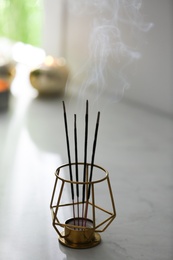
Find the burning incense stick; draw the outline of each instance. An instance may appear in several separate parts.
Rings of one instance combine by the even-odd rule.
[[[72,169],[71,164],[70,148],[69,141],[68,132],[67,119],[65,106],[65,102],[63,100],[64,119],[65,127],[66,138],[67,146],[68,159],[69,161],[69,166],[70,180],[73,181]],[[73,183],[71,183],[71,194],[73,205],[73,214],[75,218],[74,202],[74,192]]]
[[[84,165],[83,178],[83,182],[86,182],[86,173],[87,157],[87,150],[88,134],[88,99],[86,102],[86,107],[85,122],[85,135],[84,150]],[[84,213],[84,209],[85,193],[85,184],[83,184],[82,202],[83,204],[82,213],[82,217]]]
[[[76,117],[76,113],[74,116],[74,134],[75,150],[75,156],[76,172],[76,182],[79,182],[78,181],[78,157],[77,142],[77,130]],[[77,204],[78,220],[78,226],[79,224],[79,185],[78,183],[76,184],[76,188]]]
[[[89,182],[93,181],[92,180],[93,171],[94,163],[95,154],[97,139],[98,132],[99,122],[100,116],[100,112],[98,112],[96,124],[94,139],[93,144],[92,156],[91,160],[91,164],[90,173]],[[91,190],[91,184],[89,184],[89,186],[87,194],[87,199],[85,211],[85,224],[83,225],[86,225],[86,221],[88,210],[88,204],[90,196]]]
[[[93,145],[92,157],[91,162],[91,166],[90,173],[89,182],[93,181],[92,180],[93,170],[94,162],[95,154],[97,139],[98,132],[99,122],[100,116],[100,112],[98,112],[96,124],[95,133]],[[88,201],[90,197],[91,184],[89,184],[88,195],[88,199],[87,197]]]

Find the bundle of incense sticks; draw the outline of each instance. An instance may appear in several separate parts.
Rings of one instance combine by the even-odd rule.
[[[86,102],[85,127],[84,140],[84,154],[83,181],[82,194],[79,193],[79,186],[78,182],[79,178],[78,167],[78,152],[77,131],[77,117],[75,113],[74,118],[74,132],[75,162],[76,192],[76,198],[74,192],[73,176],[71,159],[70,148],[69,138],[68,131],[67,117],[65,105],[65,103],[63,100],[64,121],[65,125],[65,130],[67,147],[67,151],[69,166],[69,173],[71,184],[71,196],[73,208],[73,211],[74,225],[79,225],[79,218],[81,217],[82,221],[82,225],[85,226],[86,224],[87,215],[88,209],[88,203],[90,198],[91,188],[91,184],[87,187],[88,190],[86,191],[86,187],[85,183],[87,179],[86,177],[87,171],[87,157],[88,135],[88,105],[89,107],[88,100]],[[100,112],[98,112],[96,122],[94,138],[93,143],[92,153],[90,166],[89,181],[91,183],[93,174],[93,171],[95,155],[97,140],[99,124],[100,116]],[[82,203],[82,212],[80,217],[80,215],[79,204],[80,199]],[[76,218],[75,206],[77,203],[77,216]],[[75,219],[78,219],[77,223],[76,224]]]

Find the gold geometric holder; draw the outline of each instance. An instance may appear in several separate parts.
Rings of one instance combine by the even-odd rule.
[[[61,165],[55,172],[56,177],[53,189],[50,205],[52,216],[52,224],[59,236],[59,242],[64,245],[71,248],[88,248],[93,247],[99,244],[101,240],[99,233],[104,231],[109,226],[116,216],[116,211],[108,172],[103,168],[97,165],[92,165],[93,169],[93,176],[92,181],[89,181],[89,174],[91,164],[86,163],[86,173],[85,180],[83,180],[83,171],[84,163],[78,163],[77,165],[79,172],[78,181],[69,179],[69,165],[75,171],[76,163]],[[78,188],[78,194],[71,198],[72,191],[76,192]],[[82,194],[84,194],[85,199],[82,198]],[[88,196],[89,192],[91,196]]]

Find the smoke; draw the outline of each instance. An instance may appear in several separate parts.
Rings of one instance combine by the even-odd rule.
[[[129,87],[129,83],[126,77],[126,70],[131,63],[141,58],[142,55],[138,47],[141,37],[141,33],[147,32],[152,28],[152,23],[148,24],[143,21],[143,17],[140,11],[142,4],[142,0],[70,0],[70,7],[71,11],[81,15],[85,14],[93,18],[92,28],[88,44],[89,50],[89,56],[87,61],[82,70],[78,75],[82,73],[85,75],[83,83],[81,87],[81,92],[84,92],[89,89],[95,90],[100,96],[107,88],[116,100],[121,98],[125,90]]]

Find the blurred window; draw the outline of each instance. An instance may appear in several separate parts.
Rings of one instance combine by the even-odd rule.
[[[0,37],[5,37],[10,39],[14,41],[20,41],[37,46],[41,45],[42,23],[42,0],[28,0],[30,1],[24,0],[0,0]]]

